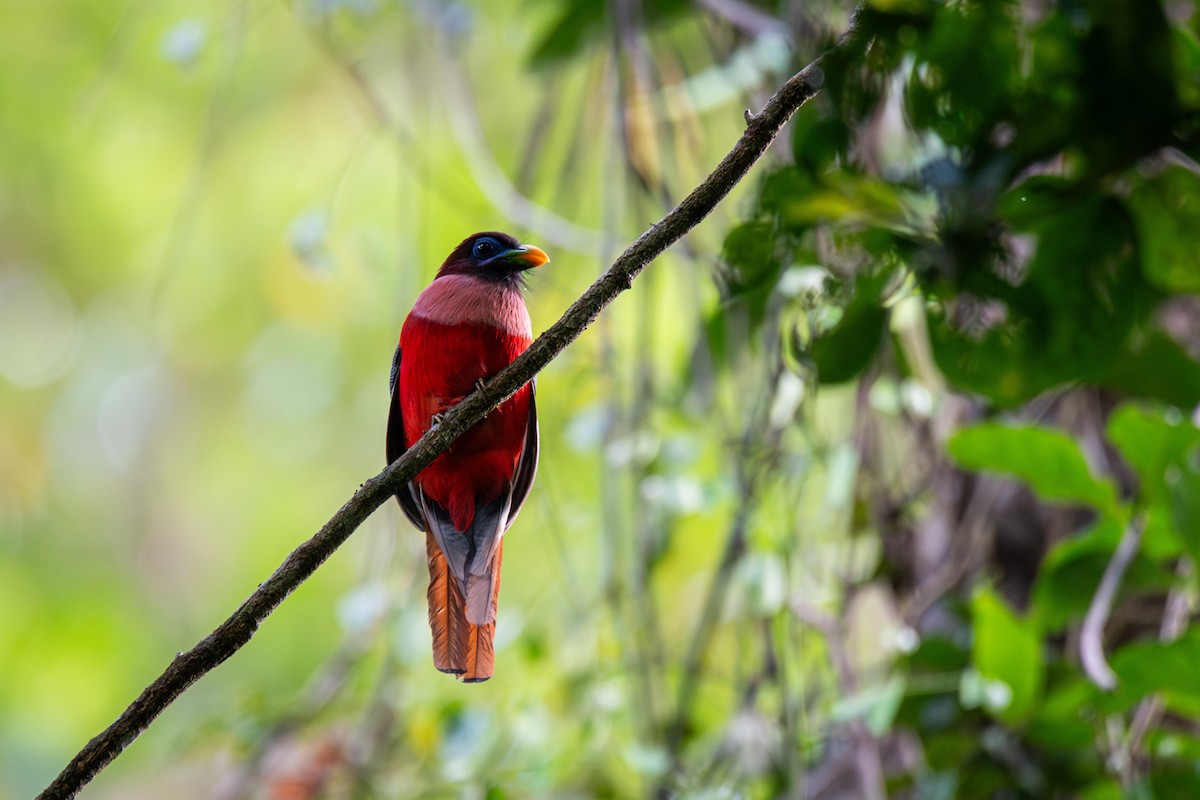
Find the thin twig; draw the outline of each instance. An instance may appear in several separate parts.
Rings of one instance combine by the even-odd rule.
[[[1116,688],[1116,676],[1109,665],[1103,650],[1103,633],[1124,574],[1138,551],[1145,522],[1141,515],[1135,515],[1125,530],[1117,548],[1107,566],[1086,614],[1080,633],[1080,654],[1082,667],[1086,675],[1101,689],[1111,691]]]
[[[39,796],[39,800],[71,798],[112,761],[186,689],[247,644],[262,623],[297,586],[309,577],[374,512],[465,431],[523,386],[578,337],[620,293],[632,287],[633,281],[649,263],[701,222],[746,174],[764,153],[792,114],[819,91],[823,76],[818,59],[787,80],[748,125],[739,140],[708,177],[680,203],[633,242],[568,310],[509,366],[445,414],[442,423],[431,428],[417,443],[380,473],[366,481],[314,536],[295,549],[274,573],[254,591],[229,618],[189,651],[179,655],[108,728],[90,741]],[[859,37],[846,35],[838,47],[850,47]]]

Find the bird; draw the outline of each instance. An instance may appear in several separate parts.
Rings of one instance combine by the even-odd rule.
[[[494,640],[504,536],[528,496],[537,469],[539,446],[535,379],[531,381],[468,430],[395,495],[407,520],[424,532],[430,581],[427,596],[435,668],[471,683],[486,681],[494,674]],[[480,232],[465,238],[446,258],[433,281],[417,298],[402,327],[392,363],[390,381],[391,396],[386,433],[386,457],[391,464],[453,406],[523,353],[532,343],[531,319],[524,301],[525,273],[550,261],[544,251],[501,232]]]

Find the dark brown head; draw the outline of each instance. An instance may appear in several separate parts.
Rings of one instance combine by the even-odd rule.
[[[540,248],[530,245],[521,245],[514,237],[498,232],[480,232],[472,235],[463,240],[447,258],[438,272],[438,277],[446,275],[469,275],[483,278],[502,284],[523,285],[523,272],[549,262],[549,258]]]

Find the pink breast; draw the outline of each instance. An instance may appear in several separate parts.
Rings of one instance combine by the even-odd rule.
[[[527,309],[519,289],[472,276],[452,274],[437,278],[418,298],[411,313],[434,322],[450,325],[468,323],[489,326],[518,337],[531,338],[531,324]]]

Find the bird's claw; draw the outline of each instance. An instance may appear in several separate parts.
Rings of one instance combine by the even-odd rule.
[[[482,393],[486,385],[484,379],[481,378],[476,381],[474,386],[475,390]]]
[[[431,425],[435,427],[443,424],[444,420],[444,414],[440,413],[434,413],[431,418]]]

